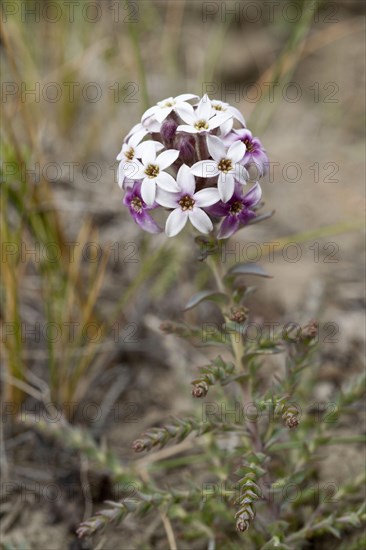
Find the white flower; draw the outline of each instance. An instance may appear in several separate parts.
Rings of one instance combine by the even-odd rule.
[[[213,225],[208,215],[202,208],[210,206],[218,202],[219,198],[218,192],[216,188],[208,188],[195,192],[195,179],[187,165],[183,164],[179,170],[177,176],[177,184],[180,191],[173,193],[163,191],[159,189],[156,198],[157,203],[167,208],[174,208],[167,218],[165,230],[166,234],[170,237],[177,235],[185,226],[189,218],[193,226],[199,231],[205,234],[213,230]]]
[[[249,177],[247,171],[239,162],[244,156],[246,149],[245,145],[240,141],[236,141],[227,149],[219,138],[208,134],[207,139],[207,144],[208,150],[213,160],[205,160],[197,162],[191,167],[191,171],[194,175],[206,178],[218,176],[218,190],[220,198],[223,202],[227,202],[232,197],[235,187],[235,180],[244,185],[246,184]]]
[[[148,109],[143,115],[141,120],[143,124],[151,117],[153,117],[160,123],[162,123],[172,111],[189,104],[185,102],[193,99],[197,99],[199,96],[192,94],[182,94],[174,98],[170,97],[158,102],[156,105]]]
[[[142,180],[141,193],[143,200],[148,206],[152,206],[155,200],[157,186],[166,191],[178,191],[178,187],[174,178],[164,170],[173,164],[179,156],[179,151],[174,149],[166,150],[156,156],[157,152],[153,142],[146,142],[141,144],[143,147],[141,161],[135,160],[134,164],[135,170],[135,174],[129,174],[130,178],[136,180]]]
[[[139,142],[147,135],[140,129],[132,134],[127,142],[124,143],[120,152],[116,159],[120,161],[118,169],[118,183],[121,188],[126,186],[127,179],[131,178],[136,169],[136,159],[141,159],[146,143],[153,144],[155,151],[159,151],[165,147],[158,141],[152,141],[141,143]]]
[[[176,108],[180,117],[187,124],[179,125],[177,131],[181,131],[189,133],[206,133],[218,127],[233,116],[229,112],[219,114],[214,110],[212,109],[211,102],[206,94],[204,95],[195,109],[189,104],[187,104],[183,107]]]
[[[236,119],[245,129],[246,125],[245,120],[243,116],[239,110],[228,103],[218,100],[211,100],[211,105],[213,110],[217,112],[217,114],[228,113],[232,116],[224,122],[220,127],[221,134],[225,135],[230,132],[233,126],[234,119]]]

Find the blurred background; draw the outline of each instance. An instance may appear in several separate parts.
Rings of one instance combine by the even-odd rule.
[[[1,337],[2,448],[1,539],[4,548],[73,549],[90,547],[75,538],[75,526],[112,493],[107,472],[94,472],[85,456],[69,449],[67,440],[42,434],[41,420],[85,429],[98,443],[112,449],[125,465],[132,461],[131,443],[145,428],[164,423],[169,416],[191,411],[190,380],[208,352],[161,332],[159,325],[164,320],[199,323],[217,316],[214,306],[203,305],[194,312],[182,313],[185,302],[197,289],[213,284],[208,270],[196,261],[189,231],[173,239],[143,234],[122,204],[122,193],[116,182],[116,158],[125,135],[149,106],[164,98],[188,92],[230,102],[244,114],[249,128],[265,145],[272,165],[262,185],[267,209],[277,211],[273,218],[239,232],[227,252],[228,260],[257,259],[275,278],[261,281],[248,306],[255,322],[304,322],[313,317],[321,322],[321,374],[314,392],[314,401],[326,402],[351,374],[361,371],[364,340],[363,250],[364,236],[364,14],[359,0],[317,1],[117,1],[6,1],[2,2],[1,28],[2,108],[2,161],[1,236],[2,240]],[[103,548],[167,548],[160,521],[143,534],[137,519],[107,534]],[[343,448],[341,464],[336,448],[323,464],[329,478],[340,481],[362,466],[362,451],[356,448]],[[158,475],[174,477],[165,464]],[[121,546],[121,533],[128,539],[130,545]]]

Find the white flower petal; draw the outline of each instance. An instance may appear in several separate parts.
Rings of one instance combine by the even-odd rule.
[[[126,175],[125,177],[124,164],[124,163],[123,161],[119,163],[118,170],[118,185],[122,188]]]
[[[238,140],[231,145],[228,150],[227,156],[231,159],[233,163],[236,163],[243,159],[244,155],[245,155],[246,147],[244,143],[239,140]]]
[[[156,162],[161,170],[163,170],[170,166],[175,162],[179,155],[179,151],[175,149],[170,149],[163,152],[156,158]]]
[[[180,199],[180,193],[172,193],[165,191],[158,187],[156,197],[156,202],[162,206],[166,208],[177,208],[179,199]]]
[[[181,208],[177,208],[171,212],[167,219],[165,229],[167,236],[172,237],[176,235],[183,229],[187,222],[188,216],[187,211],[183,212]]]
[[[144,148],[145,143],[147,143],[148,142],[144,142],[136,146],[135,151],[135,157],[137,158],[141,158]],[[152,144],[154,144],[155,150],[157,152],[163,149],[164,147],[165,146],[161,143],[157,141],[151,141]]]
[[[194,99],[198,99],[198,96],[194,94],[191,94],[187,93],[185,94],[181,94],[175,97],[175,103],[184,102]]]
[[[147,129],[149,133],[157,133],[160,131],[161,125],[155,118],[151,116],[149,117],[143,121],[143,126]]]
[[[200,101],[197,107],[196,114],[196,119],[199,120],[208,120],[210,117],[212,108],[210,99],[208,98],[207,94],[205,94]]]
[[[121,150],[115,159],[119,161],[125,158],[124,151],[129,148],[127,147],[126,149],[126,145],[123,145],[123,146]]]
[[[158,186],[162,189],[168,192],[178,192],[179,188],[177,183],[175,179],[169,174],[167,172],[161,171],[157,177],[156,180]]]
[[[214,129],[221,125],[232,117],[229,113],[221,113],[219,114],[214,116],[208,121],[209,127],[210,130]]]
[[[141,179],[145,177],[146,175],[144,170],[145,170],[144,166],[136,159],[132,160],[134,161],[122,161],[126,177],[136,180],[137,179]]]
[[[194,195],[196,183],[194,176],[191,172],[191,169],[187,165],[183,164],[180,168],[177,175],[177,182],[178,186],[181,191],[190,195]]]
[[[246,127],[246,123],[244,118],[241,112],[236,108],[232,106],[229,107],[229,108],[235,119],[239,121],[242,125],[244,127]]]
[[[143,115],[142,116],[141,121],[143,122],[148,118],[155,115],[155,114],[159,109],[159,107],[155,105],[156,106],[151,107],[145,111]]]
[[[231,130],[233,126],[233,120],[234,119],[230,118],[229,119],[223,122],[220,126],[220,132],[222,136],[226,136]]]
[[[156,111],[155,116],[156,120],[161,123],[164,121],[171,112],[173,109],[173,107],[160,107],[159,110]]]
[[[142,198],[144,201],[148,206],[152,206],[154,204],[156,193],[156,185],[155,181],[148,178],[146,178],[142,181],[141,190],[141,194]]]
[[[152,141],[148,141],[141,144],[141,152],[140,152],[142,160],[142,163],[146,166],[150,164],[155,163],[156,157],[156,150],[154,145]]]
[[[225,146],[219,138],[215,136],[209,135],[207,135],[207,144],[208,150],[211,156],[215,161],[219,162],[221,159],[226,158],[227,155]]]
[[[190,210],[188,215],[190,220],[192,224],[196,229],[202,233],[206,234],[213,230],[213,226],[212,221],[206,213],[201,209],[195,206],[191,212]]]
[[[234,192],[235,187],[234,178],[231,174],[220,173],[218,181],[218,189],[219,195],[221,200],[226,203],[232,196]]]
[[[220,198],[217,188],[206,188],[199,191],[193,195],[193,199],[194,199],[198,207],[205,207],[210,206],[218,202]]]
[[[249,179],[249,175],[248,172],[244,166],[238,163],[236,165],[235,163],[234,175],[235,179],[240,183],[244,185],[246,184]]]
[[[184,125],[179,125],[176,131],[179,132],[184,132],[194,134],[198,133],[198,131],[194,126]]]
[[[171,96],[172,97],[169,97],[157,102],[157,105],[161,108],[168,106],[166,105],[167,103],[174,104],[175,99]]]
[[[205,160],[196,162],[191,168],[191,172],[196,176],[205,178],[209,177],[213,177],[219,174],[219,171],[217,167],[217,163],[212,160]]]
[[[133,147],[134,148],[137,146],[146,135],[147,133],[146,129],[143,128],[139,130],[131,136],[128,142],[128,145]]]
[[[178,114],[183,121],[190,125],[195,124],[193,123],[197,120],[196,119],[195,113],[193,108],[190,104],[186,103],[176,105],[175,109]]]

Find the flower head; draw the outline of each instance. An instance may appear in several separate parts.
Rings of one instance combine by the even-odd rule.
[[[242,226],[246,225],[251,219],[255,218],[256,213],[251,209],[258,204],[261,199],[262,193],[259,183],[258,182],[244,195],[243,195],[241,186],[237,184],[230,200],[226,203],[220,202],[209,208],[208,211],[212,216],[219,217],[224,217],[224,219],[219,230],[218,237],[220,239],[225,239],[229,237],[234,233]]]
[[[185,226],[189,218],[193,226],[199,231],[206,234],[213,230],[213,226],[212,222],[207,214],[202,208],[212,205],[219,201],[219,196],[216,188],[207,188],[196,192],[196,188],[195,179],[188,166],[183,164],[178,172],[177,177],[178,192],[173,193],[159,190],[156,199],[159,204],[165,207],[173,210],[167,218],[165,231],[168,236],[172,237],[178,234]]]
[[[213,230],[214,225],[222,222],[218,233],[219,238],[227,238],[256,216],[256,207],[261,197],[261,189],[258,183],[245,195],[243,188],[249,180],[248,169],[254,165],[257,169],[258,179],[265,173],[269,163],[267,155],[260,141],[246,127],[245,119],[237,108],[224,101],[209,99],[207,95],[200,98],[194,94],[181,94],[158,102],[144,113],[140,122],[133,127],[124,140],[118,159],[118,183],[125,192],[124,202],[136,222],[145,230],[155,234],[161,230],[148,211],[155,209],[168,211],[165,229],[167,236],[177,235],[189,220],[195,229],[205,234]]]
[[[162,231],[158,225],[148,212],[151,208],[156,208],[157,204],[150,207],[143,201],[141,194],[141,181],[135,181],[132,186],[127,189],[123,202],[128,208],[135,222],[144,230],[150,233],[158,233]]]

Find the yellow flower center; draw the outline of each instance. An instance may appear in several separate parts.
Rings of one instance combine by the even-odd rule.
[[[209,126],[206,120],[200,120],[196,122],[194,126],[197,130],[208,130],[209,128]]]
[[[142,201],[140,198],[136,197],[131,200],[131,206],[135,212],[140,213],[141,213],[143,209],[142,205]]]
[[[191,196],[187,195],[180,199],[178,204],[180,205],[183,211],[190,210],[192,210],[194,206],[195,202]]]
[[[129,150],[124,153],[127,160],[133,160],[135,153],[134,149],[131,147]]]
[[[233,169],[232,161],[229,159],[224,158],[223,160],[222,158],[218,164],[218,169],[222,172],[227,173]]]
[[[156,178],[159,174],[159,166],[151,164],[150,164],[146,167],[145,171],[145,175],[146,174],[148,178],[153,179],[151,178]]]
[[[231,215],[238,215],[243,209],[243,204],[239,201],[235,201],[231,206],[229,211]]]
[[[254,146],[250,140],[248,139],[250,138],[246,138],[244,141],[244,143],[246,146],[246,148],[248,152],[252,152],[254,150]]]

